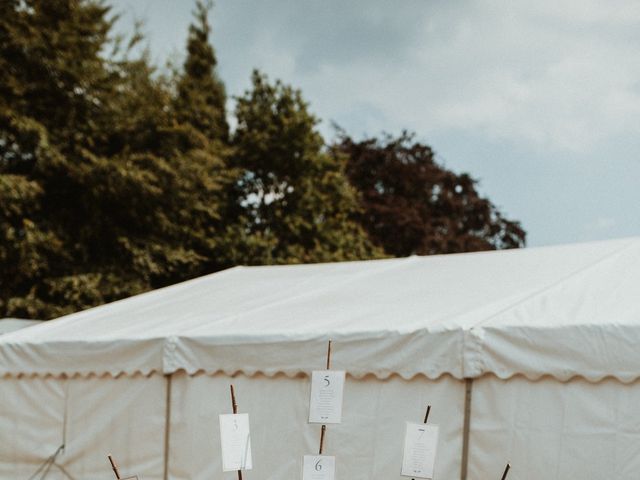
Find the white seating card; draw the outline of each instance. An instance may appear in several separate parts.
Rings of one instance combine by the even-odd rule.
[[[244,414],[223,414],[219,415],[222,457],[223,471],[252,470],[252,462],[250,438],[249,417],[245,412]]]
[[[138,480],[138,476],[130,476],[128,477],[122,478],[122,480]]]
[[[439,429],[438,425],[420,424],[407,422],[405,435],[403,459],[401,475],[419,478],[433,479],[436,451],[438,440]]]
[[[341,423],[343,391],[345,380],[345,371],[339,371],[325,370],[323,371],[313,371],[311,381],[311,391],[309,417],[309,423],[333,424],[337,424]]]
[[[315,455],[305,455],[303,463],[303,475],[302,480],[334,480],[335,476],[335,456]]]

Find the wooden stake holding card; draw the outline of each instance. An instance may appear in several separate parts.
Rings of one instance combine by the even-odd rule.
[[[119,471],[119,469],[115,461],[112,456],[113,455],[108,455],[108,459],[111,465],[113,471],[115,475],[116,479],[120,480],[121,478]]]
[[[230,388],[232,407],[232,411],[234,415],[237,414],[237,406],[234,389],[233,385],[231,383]],[[237,470],[238,480],[242,480],[242,470]]]
[[[328,424],[341,424],[343,390],[345,381],[345,371],[323,370],[313,371],[311,377],[311,390],[309,414],[309,423]],[[331,343],[330,341],[327,356],[327,364],[330,368]]]
[[[428,405],[423,424],[406,422],[405,437],[401,475],[415,478],[433,479],[436,451],[439,431],[439,427],[435,425],[427,425],[429,414],[432,407]]]
[[[319,450],[319,455],[322,455],[323,451],[324,439],[326,431],[326,425],[323,424],[321,427],[321,432]],[[326,364],[326,370],[329,371],[331,367],[331,340],[329,340],[328,343],[327,355]]]
[[[248,470],[252,469],[249,418],[248,414],[237,414],[238,408],[233,385],[230,386],[232,409],[233,414],[223,414],[219,415],[221,439],[222,461],[223,471],[237,471],[238,480],[242,480],[242,470]]]
[[[318,423],[324,425],[341,423],[343,391],[345,380],[345,371],[331,371],[331,340],[328,344],[327,355],[326,370],[313,371],[311,377],[311,392],[309,414],[309,423]]]
[[[431,406],[429,405],[428,404],[425,416],[423,423],[426,424],[427,424],[429,415],[430,414]]]
[[[431,407],[432,406],[428,405],[426,411],[423,423],[426,424],[427,424],[429,415],[430,413]],[[411,479],[414,480],[416,479]]]
[[[501,480],[506,480],[508,473],[511,467],[509,463],[507,463],[503,474]]]
[[[322,455],[323,451],[324,440],[326,429],[326,425],[322,425],[321,428],[321,432],[319,450],[319,455]]]
[[[121,477],[118,466],[114,459],[112,455],[108,455],[108,459],[111,465],[113,471],[117,480],[138,480],[138,476]]]
[[[341,423],[342,398],[345,375],[345,371],[331,372],[331,340],[329,340],[327,350],[326,371],[312,371],[309,423],[321,423],[319,455],[304,455],[303,462],[302,480],[335,480],[335,457],[323,455],[325,437],[328,423]]]

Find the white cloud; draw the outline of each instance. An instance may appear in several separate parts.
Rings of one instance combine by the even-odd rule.
[[[267,20],[235,35],[220,25],[226,43],[218,49],[224,59],[244,55],[246,65],[258,65],[267,72],[302,87],[313,107],[324,119],[354,119],[356,109],[383,112],[388,123],[379,127],[396,130],[406,127],[426,133],[454,129],[478,132],[489,137],[562,151],[585,152],[614,136],[640,134],[640,24],[640,3],[542,0],[535,2],[403,2],[401,8],[387,2],[373,1],[355,8],[336,1],[321,2],[323,6],[277,2],[258,5],[251,14]],[[238,16],[247,9],[245,3],[219,3],[221,17]],[[231,90],[238,94],[247,84],[247,69],[232,74]]]

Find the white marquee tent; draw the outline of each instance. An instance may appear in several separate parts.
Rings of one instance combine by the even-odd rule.
[[[236,478],[221,471],[217,414],[230,412],[229,383],[236,385],[240,412],[250,412],[254,468],[244,479],[300,479],[302,455],[317,452],[320,427],[308,424],[309,371],[324,367],[327,338],[334,339],[332,367],[348,371],[342,424],[328,427],[324,453],[337,455],[337,479],[399,479],[404,421],[421,421],[427,403],[433,406],[430,421],[441,428],[435,479],[498,480],[507,460],[514,464],[508,480],[613,479],[637,480],[640,463],[640,238],[583,244],[482,253],[301,266],[239,267],[54,320],[0,337],[0,479],[28,479],[48,457],[58,451],[46,479],[112,479],[106,455],[112,452],[124,471],[148,480]]]
[[[41,322],[40,320],[21,319],[15,318],[2,318],[0,321],[0,335],[8,333],[35,325]]]

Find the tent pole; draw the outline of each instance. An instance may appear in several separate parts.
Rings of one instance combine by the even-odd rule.
[[[172,374],[165,374],[164,376],[166,380],[166,389],[165,412],[164,448],[164,468],[163,479],[168,480],[169,476],[169,469],[168,471],[169,463],[170,435],[171,413],[171,402],[172,380]]]
[[[462,455],[461,464],[461,480],[467,480],[468,461],[469,451],[469,438],[470,430],[471,408],[472,390],[473,382],[473,378],[465,378],[465,389],[464,412],[463,435]]]

